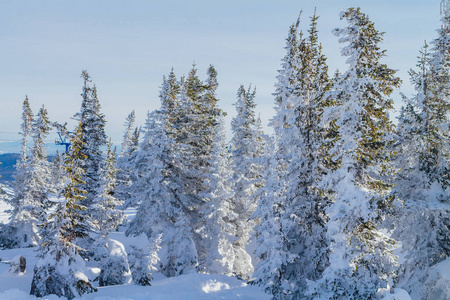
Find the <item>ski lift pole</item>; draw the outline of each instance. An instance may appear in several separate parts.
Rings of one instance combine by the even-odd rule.
[[[70,143],[71,142],[67,142],[65,138],[63,138],[62,134],[61,136],[61,132],[57,132],[60,140],[55,140],[55,144],[58,145],[64,145],[65,147],[65,152],[67,153],[69,149]]]

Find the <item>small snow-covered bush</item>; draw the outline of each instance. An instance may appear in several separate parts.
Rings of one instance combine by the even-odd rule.
[[[38,297],[42,297],[47,295],[54,294],[60,297],[64,296],[69,299],[72,299],[80,296],[86,293],[95,292],[96,290],[90,283],[88,278],[85,274],[87,273],[85,267],[83,259],[78,254],[72,253],[68,254],[65,250],[58,249],[48,254],[48,256],[39,260],[34,270],[34,274],[31,286],[30,294]]]
[[[140,236],[136,237],[134,243],[131,245],[132,251],[129,256],[129,262],[133,280],[135,284],[144,286],[151,285],[150,282],[153,278],[151,273],[157,270],[156,266],[159,261],[158,252],[160,250],[161,236],[160,234],[154,241],[152,246],[147,237],[143,232]]]
[[[122,243],[112,239],[108,239],[105,246],[106,248],[106,256],[101,259],[101,264],[100,266],[101,270],[99,278],[99,285],[104,286],[126,284],[131,283],[131,275],[126,251]]]

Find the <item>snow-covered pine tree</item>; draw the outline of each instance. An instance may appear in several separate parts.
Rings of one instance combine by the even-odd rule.
[[[194,65],[185,81],[179,85],[181,85],[179,100],[176,104],[179,104],[179,108],[175,108],[175,114],[168,114],[173,119],[171,125],[175,134],[175,139],[178,145],[177,148],[180,152],[178,155],[183,158],[180,162],[182,163],[180,178],[184,184],[183,193],[187,202],[183,204],[189,210],[185,212],[189,217],[191,230],[194,232],[194,239],[199,256],[204,256],[206,250],[201,237],[198,233],[198,229],[202,227],[202,221],[201,212],[205,203],[199,194],[206,190],[204,183],[207,176],[208,169],[213,142],[215,137],[217,118],[215,118],[223,113],[217,106],[218,99],[215,94],[218,85],[217,80],[217,73],[213,66],[210,66],[207,73],[208,77],[205,82],[199,79],[195,65]]]
[[[424,127],[426,115],[420,115],[423,110],[424,100],[432,96],[430,89],[431,84],[430,59],[429,46],[425,43],[424,47],[421,49],[418,64],[418,71],[414,70],[410,70],[410,74],[411,80],[418,94],[410,99],[403,95],[404,106],[402,106],[398,120],[396,145],[394,145],[397,155],[395,162],[395,167],[399,170],[396,177],[396,185],[392,192],[399,200],[404,201],[408,199],[413,199],[418,195],[412,195],[418,192],[417,186],[423,187],[429,184],[429,178],[423,172],[421,165],[421,160],[422,153],[425,146],[426,135]]]
[[[215,94],[217,87],[217,73],[212,65],[208,70],[208,79],[204,82],[199,79],[194,65],[187,78],[182,78],[178,83],[172,69],[168,78],[164,80],[160,97],[165,110],[167,133],[170,138],[174,140],[173,153],[178,159],[177,171],[173,175],[173,179],[181,183],[182,188],[177,191],[181,207],[188,220],[185,224],[188,233],[187,239],[193,238],[195,243],[195,249],[199,257],[204,257],[207,250],[199,230],[203,227],[202,211],[206,203],[200,195],[207,189],[205,185],[214,137],[217,117],[223,113],[217,106],[217,99]]]
[[[317,22],[318,17],[315,13],[312,18],[308,37],[299,41],[299,48],[297,60],[297,81],[296,90],[289,96],[296,100],[291,100],[295,105],[295,123],[290,124],[293,133],[287,134],[285,143],[291,145],[290,150],[291,160],[287,167],[288,176],[286,180],[287,184],[285,207],[285,214],[283,218],[283,224],[291,255],[295,256],[294,261],[286,266],[286,275],[293,288],[293,297],[307,298],[304,293],[308,280],[316,280],[321,277],[322,272],[328,264],[328,244],[325,225],[326,220],[325,211],[327,201],[319,191],[318,184],[324,171],[322,163],[323,151],[323,131],[319,124],[325,99],[325,94],[329,88],[326,60],[318,41]]]
[[[48,118],[47,110],[43,106],[39,111],[36,117],[32,120],[32,114],[29,106],[28,97],[24,103],[23,122],[22,126],[23,132],[23,136],[22,147],[23,151],[21,159],[17,166],[17,170],[15,186],[15,196],[12,200],[13,209],[9,224],[5,228],[3,244],[8,247],[24,247],[35,246],[39,241],[39,236],[37,226],[45,220],[46,210],[50,206],[48,202],[48,194],[51,189],[51,177],[44,140],[50,131],[50,124]],[[31,149],[31,158],[26,158],[26,137],[31,134],[34,143]]]
[[[322,47],[318,40],[317,24],[318,16],[314,13],[305,47],[301,49],[299,73],[299,102],[297,120],[296,124],[300,131],[300,143],[295,144],[293,151],[293,160],[289,167],[289,182],[287,193],[286,215],[294,221],[294,227],[286,229],[290,246],[296,256],[292,265],[288,265],[286,272],[298,288],[294,293],[294,297],[306,298],[305,292],[307,282],[321,278],[323,270],[328,266],[328,239],[326,235],[326,223],[327,219],[325,211],[328,204],[326,193],[320,190],[318,184],[321,180],[325,170],[323,159],[325,152],[323,144],[326,133],[320,125],[323,107],[327,105],[326,94],[330,87],[330,82],[327,71],[326,58],[322,52]]]
[[[33,225],[25,230],[22,228],[17,228],[14,219],[18,219],[19,224],[22,219],[20,212],[24,206],[23,203],[27,199],[31,198],[28,182],[30,178],[29,165],[29,159],[27,155],[28,149],[28,140],[30,137],[32,129],[32,125],[34,116],[30,106],[28,96],[26,96],[22,106],[22,121],[20,134],[22,135],[21,145],[22,151],[21,155],[16,165],[16,173],[14,177],[14,184],[13,186],[15,194],[10,203],[13,209],[11,213],[11,219],[9,224],[2,229],[2,240],[1,242],[2,246],[9,248],[20,247],[29,247],[37,244],[38,239],[37,228]],[[30,216],[25,216],[25,220],[30,219]]]
[[[30,294],[39,297],[54,294],[71,299],[95,291],[88,279],[84,261],[79,254],[80,248],[74,243],[75,239],[85,237],[87,225],[80,211],[86,208],[78,203],[84,196],[86,191],[82,189],[82,176],[84,171],[81,167],[85,158],[81,150],[83,146],[82,135],[82,126],[81,121],[71,141],[70,152],[65,157],[65,167],[68,180],[61,192],[61,198],[56,201],[56,208],[42,228],[42,239],[38,261],[35,267]]]
[[[125,129],[121,150],[119,157],[122,157],[126,155],[129,151],[131,147],[132,141],[132,137],[134,128],[135,120],[135,110],[133,110],[127,117],[124,125]]]
[[[48,157],[46,149],[45,139],[48,135],[51,129],[51,125],[48,117],[48,113],[44,106],[42,106],[39,111],[33,123],[32,133],[33,141],[33,146],[31,150],[31,160],[33,195],[38,203],[45,209],[48,209],[51,205],[48,201],[48,195],[53,189],[51,185],[51,175],[50,164],[47,158]]]
[[[34,115],[31,109],[29,101],[28,96],[26,96],[22,106],[23,110],[22,115],[22,121],[23,121],[21,125],[22,132],[20,133],[23,137],[22,138],[21,144],[22,152],[21,160],[23,163],[27,159],[27,155],[28,147],[27,148],[28,138],[30,137],[32,130],[32,125],[34,117]]]
[[[2,228],[1,237],[1,245],[8,248],[23,247],[29,247],[37,244],[39,237],[34,223],[34,225],[27,222],[28,228],[18,228],[17,225],[20,225],[21,221],[29,219],[36,220],[36,218],[31,218],[28,214],[23,219],[21,212],[23,207],[29,207],[22,202],[27,202],[31,197],[28,182],[30,178],[29,165],[29,159],[27,155],[28,147],[28,140],[30,137],[32,129],[32,124],[34,116],[30,106],[28,96],[26,96],[22,106],[22,121],[20,134],[22,135],[21,145],[22,151],[21,155],[16,165],[16,173],[14,177],[14,188],[15,194],[10,203],[13,208],[11,212],[10,223]]]
[[[217,106],[218,99],[215,94],[218,85],[217,80],[217,73],[213,66],[210,66],[208,70],[208,78],[205,83],[199,79],[195,65],[194,65],[186,79],[180,84],[181,88],[178,103],[178,109],[169,107],[170,117],[174,118],[171,124],[176,134],[175,138],[177,142],[183,145],[189,155],[184,160],[185,166],[192,169],[192,174],[186,174],[186,179],[190,181],[186,185],[186,189],[185,193],[194,198],[200,198],[196,195],[205,189],[202,185],[204,181],[202,177],[208,164],[213,143],[215,136],[217,122],[216,117],[223,113]]]
[[[389,97],[395,87],[399,87],[400,81],[395,75],[395,71],[379,61],[385,54],[378,45],[382,40],[382,34],[376,30],[373,22],[357,8],[350,8],[341,14],[341,19],[346,19],[349,25],[345,28],[335,30],[335,34],[340,37],[339,41],[346,44],[342,49],[341,54],[347,57],[349,68],[341,77],[337,84],[335,98],[340,102],[336,106],[324,108],[323,124],[335,123],[338,127],[338,137],[329,153],[334,161],[339,163],[338,168],[323,176],[322,186],[326,190],[333,190],[332,202],[327,211],[329,219],[326,226],[330,246],[329,263],[319,279],[309,285],[313,297],[324,299],[368,299],[374,297],[378,289],[387,286],[389,280],[394,276],[395,258],[390,249],[392,241],[376,228],[377,220],[384,217],[386,207],[390,205],[389,185],[380,178],[387,169],[386,164],[390,161],[391,153],[386,149],[389,143],[386,137],[392,126],[388,118],[388,110],[392,108],[392,101]]]
[[[282,291],[286,264],[292,260],[288,253],[288,247],[281,221],[281,216],[284,212],[287,174],[287,167],[291,159],[290,149],[292,145],[288,136],[293,134],[298,137],[298,130],[295,130],[295,103],[296,99],[291,96],[296,89],[297,79],[297,74],[298,39],[303,40],[303,32],[299,32],[300,16],[290,28],[285,47],[286,54],[282,61],[281,68],[277,77],[275,105],[276,114],[271,120],[270,124],[274,129],[273,149],[265,151],[265,174],[266,182],[262,199],[255,213],[260,222],[255,229],[255,234],[257,245],[256,253],[261,260],[257,265],[254,273],[255,283],[261,284],[267,292],[271,293],[275,296]]]
[[[269,166],[274,168],[270,175],[277,183],[267,183],[267,201],[272,203],[268,212],[271,216],[261,216],[262,219],[271,222],[278,220],[274,228],[283,228],[278,231],[278,237],[271,237],[279,243],[274,249],[276,262],[263,261],[259,264],[265,268],[270,267],[273,273],[261,271],[257,272],[264,277],[259,279],[274,293],[275,297],[305,297],[304,292],[308,280],[317,280],[327,264],[327,241],[325,229],[325,208],[326,200],[318,191],[318,183],[323,172],[322,160],[324,131],[319,126],[325,92],[329,89],[326,60],[321,51],[321,46],[318,42],[317,17],[315,13],[312,18],[308,37],[304,37],[302,32],[298,32],[299,19],[291,27],[286,46],[287,52],[279,72],[276,96],[276,115],[271,121],[276,137],[276,150]],[[267,224],[260,228],[263,235],[267,235]],[[270,250],[266,250],[263,254],[270,257]],[[265,245],[264,239],[261,235],[261,242]],[[280,257],[290,261],[280,261]],[[280,264],[276,268],[275,263]]]
[[[196,268],[201,272],[232,275],[234,268],[235,253],[232,245],[235,238],[235,224],[238,216],[233,211],[232,199],[233,195],[231,182],[232,174],[230,163],[230,155],[227,144],[224,126],[224,120],[223,116],[218,116],[215,138],[213,143],[209,165],[206,174],[207,178],[203,184],[208,188],[200,195],[205,199],[206,203],[202,212],[203,225],[199,230],[206,251],[199,255],[199,266]]]
[[[63,160],[63,155],[59,155],[61,154],[57,150],[55,155],[52,159],[51,167],[51,183],[52,189],[54,194],[58,194],[63,187],[66,180],[65,169],[64,171]]]
[[[117,170],[115,166],[116,162],[116,148],[112,149],[112,144],[109,140],[106,151],[106,157],[103,164],[101,172],[102,173],[99,190],[97,192],[98,197],[94,199],[93,206],[94,212],[93,219],[94,225],[101,238],[108,238],[109,232],[117,230],[119,226],[124,222],[125,218],[123,211],[118,208],[123,204],[123,201],[115,197],[114,192],[116,184],[116,176]]]
[[[152,245],[144,232],[140,235],[135,237],[135,242],[130,244],[131,251],[128,256],[129,263],[133,280],[135,284],[145,286],[151,285],[152,275],[153,272],[158,270],[160,259],[158,254],[161,248],[162,234],[160,234],[153,239],[153,245]]]
[[[87,193],[85,199],[81,200],[80,204],[88,208],[81,213],[91,216],[93,212],[91,206],[92,202],[97,196],[97,192],[100,186],[101,174],[101,167],[105,158],[102,149],[107,143],[107,139],[104,128],[106,123],[104,115],[100,111],[101,107],[97,95],[97,90],[95,86],[89,85],[92,81],[87,71],[82,71],[83,84],[82,101],[80,112],[75,115],[75,119],[80,120],[81,122],[82,137],[83,141],[81,150],[85,158],[82,167],[85,171],[82,180],[84,181],[83,188]]]
[[[174,70],[172,67],[171,71],[167,77],[163,76],[163,82],[159,97],[161,101],[166,108],[168,114],[167,125],[174,123],[178,117],[177,112],[179,108],[180,104],[180,100],[179,98],[181,90],[181,85],[178,81],[174,72]]]
[[[197,254],[192,231],[187,215],[189,208],[185,206],[186,198],[181,192],[184,186],[179,177],[180,158],[176,150],[177,144],[168,134],[167,118],[168,112],[166,103],[162,102],[161,109],[148,114],[146,125],[144,129],[145,134],[136,158],[136,172],[142,174],[133,186],[133,196],[140,205],[134,219],[127,230],[127,235],[137,236],[145,233],[148,238],[154,239],[162,233],[159,270],[167,276],[175,276],[194,271],[197,264]],[[132,265],[141,267],[149,262],[146,256],[134,254],[144,260],[139,264],[133,263]],[[136,282],[146,282],[152,279],[150,274],[147,278],[132,278]],[[132,274],[142,274],[142,272],[131,269]],[[150,271],[151,265],[144,268]]]
[[[450,58],[442,44],[448,44],[448,36],[449,11],[444,10],[443,25],[438,38],[434,42],[433,52],[429,54],[427,43],[422,49],[418,64],[418,71],[410,70],[411,80],[415,87],[417,94],[410,99],[404,96],[405,103],[399,118],[396,165],[399,171],[396,177],[396,186],[392,192],[404,205],[398,209],[398,215],[393,219],[394,237],[401,241],[405,260],[400,266],[399,275],[397,284],[408,291],[414,299],[432,299],[434,286],[428,286],[427,280],[433,276],[431,267],[450,256],[450,193],[448,176],[450,144],[448,112],[450,108],[448,80],[449,76]]]
[[[237,101],[235,104],[237,112],[237,116],[232,119],[231,125],[233,133],[231,144],[233,175],[232,179],[234,195],[233,200],[233,210],[237,217],[234,225],[236,228],[236,237],[233,243],[234,253],[235,251],[234,274],[246,279],[252,274],[253,268],[250,255],[246,252],[246,247],[252,234],[253,229],[255,222],[253,215],[258,204],[256,193],[259,188],[263,186],[262,172],[262,164],[258,161],[263,155],[263,139],[254,110],[256,106],[254,101],[255,95],[255,90],[251,91],[251,87],[247,90],[241,85],[237,93]]]
[[[123,207],[137,206],[137,203],[133,203],[130,193],[131,186],[134,180],[133,173],[133,160],[135,157],[134,152],[138,149],[139,137],[139,129],[134,127],[135,119],[135,111],[133,110],[127,117],[124,125],[126,129],[124,134],[121,151],[117,160],[117,185],[115,191],[115,197],[125,202],[124,203]]]
[[[428,154],[425,158],[422,168],[426,171],[431,181],[439,182],[442,188],[448,192],[443,197],[449,199],[450,181],[450,126],[449,122],[450,114],[450,4],[449,0],[442,0],[442,25],[438,32],[438,37],[432,43],[432,51],[430,59],[432,78],[432,97],[428,99],[424,99],[423,109],[423,113],[426,117],[424,126],[427,137],[427,148]]]
[[[284,206],[285,200],[286,187],[282,179],[285,171],[282,166],[284,166],[284,160],[281,164],[279,154],[276,148],[278,144],[275,134],[275,141],[266,143],[262,164],[264,168],[265,187],[258,192],[262,193],[260,202],[254,215],[258,218],[259,222],[255,228],[255,239],[257,243],[257,247],[255,253],[260,260],[256,264],[253,283],[259,284],[269,293],[273,295],[275,299],[286,297],[292,293],[292,287],[285,276],[286,266],[294,258],[289,252],[286,236],[282,221],[284,216],[285,208]]]
[[[141,128],[135,127],[133,134],[131,138],[131,142],[130,144],[129,151],[130,155],[134,154],[135,151],[138,150],[139,146],[139,140],[140,136]]]
[[[99,190],[92,204],[93,212],[92,224],[97,236],[94,243],[94,260],[99,261],[99,267],[101,270],[99,277],[99,285],[102,286],[122,284],[129,282],[130,278],[130,272],[126,253],[123,245],[117,241],[109,238],[109,233],[118,229],[118,226],[124,222],[125,218],[124,212],[118,208],[124,203],[115,197],[114,192],[116,181],[115,177],[117,170],[115,166],[116,160],[116,151],[112,147],[111,141],[107,144],[106,157],[102,169],[102,173]]]

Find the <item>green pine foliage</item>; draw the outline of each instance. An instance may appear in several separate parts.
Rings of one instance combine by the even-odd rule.
[[[39,259],[35,267],[30,293],[38,297],[54,294],[72,299],[86,293],[95,291],[86,275],[84,261],[79,254],[81,249],[75,243],[76,239],[87,237],[87,227],[85,218],[79,213],[87,208],[78,203],[85,198],[86,191],[82,189],[84,169],[80,166],[85,156],[81,151],[83,144],[81,122],[72,138],[70,151],[65,157],[64,166],[69,179],[60,193],[61,200],[57,202],[55,212],[50,214],[47,222],[42,225],[42,240],[40,247]]]
[[[450,194],[449,186],[450,145],[449,126],[450,93],[449,81],[450,75],[450,57],[448,47],[450,43],[449,19],[450,13],[447,8],[443,10],[442,28],[438,30],[439,36],[432,43],[431,52],[426,42],[419,54],[417,68],[410,71],[410,77],[416,91],[415,95],[410,98],[403,96],[405,104],[402,108],[397,129],[397,142],[394,148],[397,152],[395,167],[399,170],[395,179],[396,185],[392,194],[398,199],[400,204],[397,210],[397,217],[391,220],[390,224],[394,229],[394,237],[402,242],[402,253],[405,258],[400,266],[397,284],[411,293],[412,297],[423,299],[431,299],[432,295],[444,292],[432,286],[435,274],[432,267],[450,256],[450,229],[449,225],[450,215],[450,207],[448,201]]]
[[[81,121],[82,143],[80,151],[84,156],[82,162],[82,166],[85,172],[82,176],[83,186],[87,193],[85,198],[81,200],[81,204],[86,206],[87,210],[83,214],[92,216],[93,211],[91,206],[93,201],[97,195],[100,186],[101,172],[101,167],[105,158],[102,147],[106,146],[107,140],[105,129],[106,122],[105,117],[100,111],[101,107],[97,94],[97,89],[95,85],[91,86],[92,79],[86,71],[82,71],[83,85],[82,102],[80,112],[74,116]]]
[[[331,203],[326,211],[329,219],[327,223],[327,235],[330,240],[329,264],[320,279],[310,285],[311,296],[329,299],[357,299],[374,297],[379,288],[386,287],[395,274],[395,257],[392,253],[392,240],[377,228],[377,222],[385,217],[393,197],[389,197],[390,184],[383,179],[390,170],[389,165],[392,156],[388,147],[392,142],[389,138],[393,126],[387,115],[392,106],[392,101],[389,97],[395,88],[400,85],[400,79],[395,76],[395,72],[380,61],[385,54],[385,50],[381,50],[379,46],[383,34],[376,30],[373,22],[358,8],[350,8],[341,14],[341,18],[347,20],[348,24],[346,28],[334,30],[336,34],[345,45],[342,49],[342,55],[347,56],[348,70],[338,78],[332,92],[336,105],[325,107],[322,122],[330,128],[336,126],[337,136],[330,142],[334,145],[328,152],[330,160],[337,163],[336,168],[324,175],[321,184],[324,190],[331,191],[330,198]]]

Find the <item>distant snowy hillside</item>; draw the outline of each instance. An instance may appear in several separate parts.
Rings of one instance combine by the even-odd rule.
[[[13,175],[15,171],[15,166],[16,162],[19,157],[19,154],[15,153],[8,153],[4,154],[0,154],[0,182],[10,182],[14,180]]]

